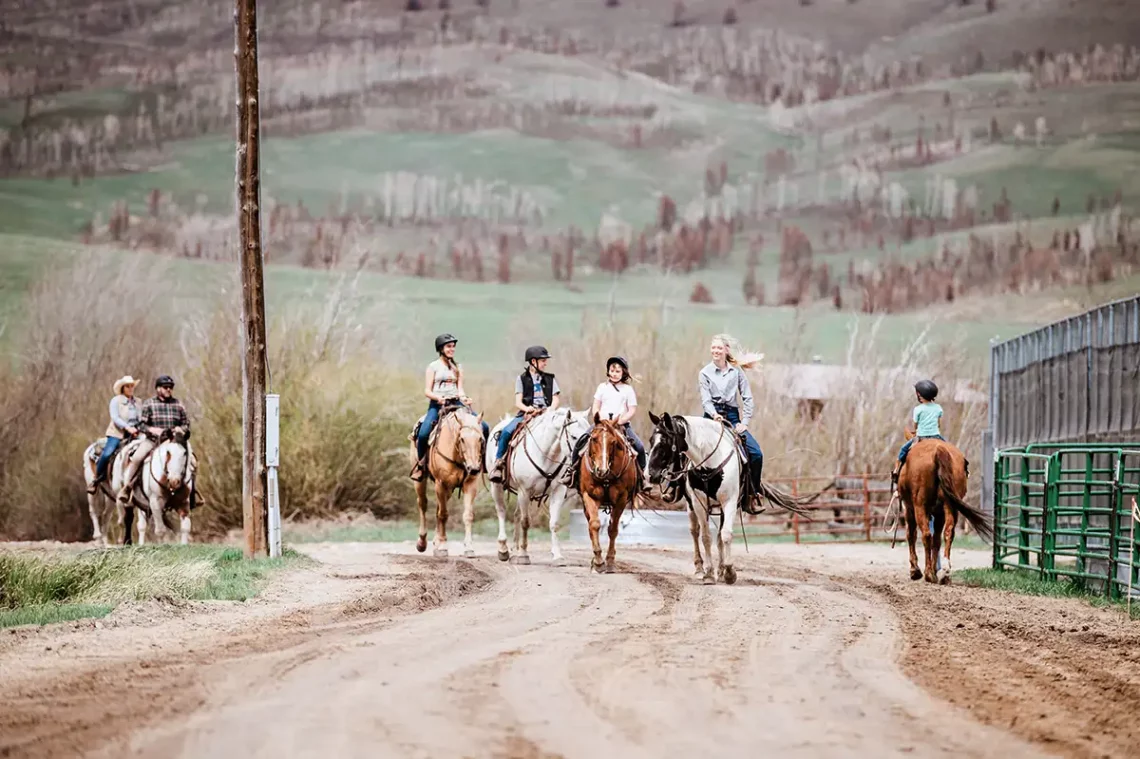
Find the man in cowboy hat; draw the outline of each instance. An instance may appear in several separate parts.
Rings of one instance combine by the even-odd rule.
[[[138,381],[129,375],[125,375],[112,384],[114,396],[111,400],[109,407],[110,423],[106,430],[104,447],[96,463],[94,480],[89,484],[87,490],[90,495],[95,493],[99,483],[105,479],[109,463],[126,440],[131,440],[137,435],[140,416],[138,405],[134,397],[134,390]]]
[[[117,496],[118,502],[125,504],[129,502],[130,496],[142,464],[163,438],[168,435],[181,442],[188,443],[190,435],[190,424],[187,412],[182,403],[173,397],[174,380],[169,375],[161,375],[155,381],[156,395],[144,402],[140,415],[140,427],[144,435],[132,455],[123,479],[123,484]],[[192,478],[195,461],[188,445],[188,479]]]

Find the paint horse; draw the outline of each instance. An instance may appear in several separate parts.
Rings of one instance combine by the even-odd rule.
[[[594,424],[579,463],[579,488],[584,505],[593,552],[591,567],[597,572],[614,573],[615,542],[619,532],[621,514],[632,503],[640,488],[640,474],[636,460],[636,452],[616,422],[595,415]],[[599,537],[600,523],[599,512],[603,509],[609,510],[608,537],[608,549],[603,563]]]
[[[498,556],[503,562],[512,558],[506,542],[506,492],[514,492],[518,496],[514,525],[514,561],[520,564],[529,564],[528,541],[531,507],[548,500],[552,562],[556,567],[565,564],[557,534],[562,507],[569,502],[572,508],[578,494],[562,484],[560,476],[575,442],[589,430],[586,412],[563,407],[543,412],[531,418],[516,429],[506,453],[505,475],[501,483],[489,483],[499,522]],[[502,429],[513,417],[505,417],[491,432],[491,442],[497,441]],[[491,444],[486,451],[486,466],[488,470],[494,466],[495,446]]]
[[[993,528],[981,511],[964,501],[967,490],[968,464],[960,450],[950,443],[935,439],[917,440],[911,447],[899,472],[897,497],[903,502],[910,562],[910,576],[912,580],[926,579],[930,583],[950,584],[951,566],[950,554],[958,518],[963,515],[982,537],[993,541]],[[916,548],[916,535],[921,526],[925,557],[925,571],[919,569]],[[914,435],[908,430],[906,434],[908,439]]]
[[[751,497],[746,467],[747,456],[735,432],[724,423],[698,416],[675,416],[665,413],[661,418],[650,412],[650,417],[655,427],[650,439],[648,469],[651,483],[661,486],[666,502],[676,503],[682,496],[688,502],[691,534],[693,538],[695,576],[707,584],[715,584],[718,579],[729,585],[734,584],[737,578],[731,551],[735,518],[743,500]],[[776,506],[810,519],[809,512],[802,507],[816,499],[819,495],[793,496],[761,481],[760,494]],[[709,516],[718,505],[721,517],[717,537],[718,559],[715,579],[713,573]]]
[[[472,528],[474,517],[474,501],[479,475],[483,472],[482,459],[485,443],[482,426],[483,414],[475,415],[462,406],[450,406],[445,408],[430,438],[425,477],[415,483],[420,519],[417,551],[425,552],[427,543],[426,509],[428,480],[433,481],[437,505],[436,529],[433,544],[435,557],[448,556],[446,527],[448,516],[447,503],[454,491],[461,490],[465,531],[464,556],[470,558],[475,556],[472,540]],[[413,465],[419,459],[413,438],[410,454]]]

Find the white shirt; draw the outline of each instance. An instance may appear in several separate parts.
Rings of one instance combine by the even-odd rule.
[[[623,383],[616,386],[609,382],[599,384],[594,397],[594,401],[600,401],[599,414],[601,418],[606,419],[610,418],[617,419],[631,409],[636,408],[637,404],[636,394],[632,386]]]

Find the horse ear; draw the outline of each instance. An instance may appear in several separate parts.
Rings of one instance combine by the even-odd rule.
[[[168,464],[170,461],[172,457],[172,453],[169,449],[166,452],[166,463]]]
[[[480,412],[477,417],[476,422],[481,424],[483,420],[484,416],[484,412]]]
[[[595,412],[594,417],[594,424],[599,424],[601,420],[600,419],[600,414]]]
[[[662,420],[656,415],[651,411],[649,411],[649,416],[652,423],[656,426],[660,424]]]

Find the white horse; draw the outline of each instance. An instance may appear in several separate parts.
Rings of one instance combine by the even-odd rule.
[[[100,515],[106,508],[100,508],[108,502],[114,503],[116,494],[121,487],[122,477],[131,453],[136,446],[129,442],[125,445],[121,446],[108,466],[108,477],[95,492],[87,495],[89,512],[93,528],[93,541],[107,545],[106,533],[102,530]],[[87,447],[83,456],[83,471],[85,484],[89,489],[95,478],[95,467],[100,447],[97,440]],[[122,511],[118,510],[118,523],[122,525]],[[131,498],[140,498],[136,488]],[[110,484],[110,490],[106,489],[108,480]],[[143,505],[141,498],[138,505]]]
[[[557,535],[558,523],[562,506],[567,499],[581,499],[576,491],[571,491],[559,480],[576,440],[590,429],[586,411],[575,412],[568,408],[563,408],[545,412],[530,421],[526,427],[517,429],[511,447],[506,454],[509,458],[506,469],[510,482],[489,483],[499,520],[498,555],[503,562],[511,558],[506,541],[506,485],[517,494],[514,535],[516,563],[529,565],[528,534],[530,523],[530,504],[548,497],[549,503],[552,562],[558,567],[565,563]],[[499,422],[492,431],[485,458],[487,471],[494,467],[497,435],[513,416]]]
[[[193,486],[193,469],[190,465],[191,453],[187,445],[170,440],[161,443],[154,449],[139,476],[138,487],[147,501],[147,506],[136,509],[132,502],[127,507],[125,533],[129,539],[133,518],[133,512],[137,510],[141,520],[138,526],[139,545],[144,545],[148,511],[154,526],[155,541],[161,542],[167,529],[163,517],[166,510],[176,510],[180,518],[180,542],[188,545],[191,526],[190,509],[190,497]]]
[[[677,488],[690,504],[690,522],[694,545],[695,576],[707,584],[715,584],[718,579],[730,585],[736,582],[731,550],[746,455],[733,432],[720,422],[696,416],[672,416],[667,413],[660,417],[649,412],[655,428],[650,440],[648,468],[651,482],[662,486],[663,490]],[[791,496],[762,481],[761,494],[777,506],[807,516],[800,505],[816,498]],[[715,579],[713,575],[709,513],[713,505],[719,505],[722,516],[717,536],[718,562]]]

